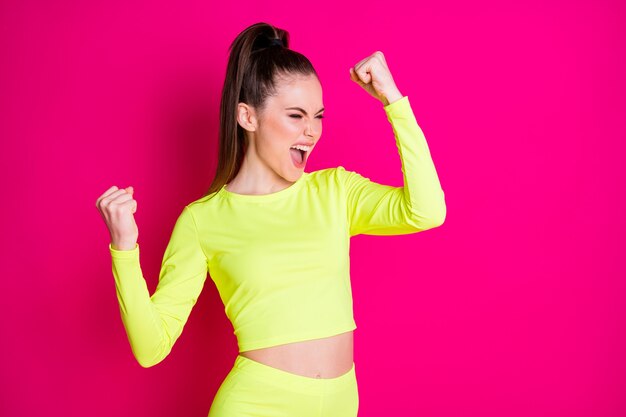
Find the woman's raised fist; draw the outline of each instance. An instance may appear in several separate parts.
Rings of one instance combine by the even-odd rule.
[[[358,84],[375,98],[381,101],[383,105],[387,105],[403,97],[398,89],[388,67],[384,56],[381,51],[376,51],[371,55],[363,59],[350,68],[350,76],[351,80]]]
[[[138,237],[138,228],[133,215],[137,209],[137,203],[133,196],[134,188],[131,186],[121,189],[116,186],[112,186],[99,197],[96,202],[96,206],[105,222],[110,234],[112,249],[121,250],[131,250],[135,248]]]

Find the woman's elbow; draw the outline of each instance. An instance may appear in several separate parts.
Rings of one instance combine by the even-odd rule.
[[[410,220],[409,224],[418,231],[425,230],[441,226],[445,220],[447,211],[446,208],[445,200],[441,200],[439,204],[430,206],[427,210],[416,210],[410,207],[408,216]]]
[[[447,213],[447,210],[445,202],[442,202],[438,211],[432,217],[432,221],[434,225],[433,227],[438,227],[442,225],[445,221]]]
[[[158,364],[163,361],[164,357],[155,357],[135,356],[136,359],[139,364],[144,368],[149,368],[154,366]]]
[[[146,346],[137,347],[133,348],[133,354],[138,363],[144,368],[149,368],[154,366],[158,364],[164,360],[169,354],[171,350],[170,345],[164,345],[163,341],[159,346],[155,348],[149,348]]]

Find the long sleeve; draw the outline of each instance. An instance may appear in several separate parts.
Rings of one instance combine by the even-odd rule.
[[[415,118],[407,95],[383,107],[392,126],[401,160],[404,183],[403,187],[395,187],[374,182],[358,173],[345,170],[343,166],[336,167],[346,198],[350,236],[361,234],[378,235],[396,235],[413,233],[440,226],[444,222],[446,214],[445,197],[424,135]]]
[[[200,245],[193,215],[189,207],[186,205],[177,219],[163,257],[157,287],[154,294],[150,296],[140,265],[138,243],[133,250],[116,250],[109,244],[112,261],[112,269],[121,315],[133,353],[142,367],[149,367],[155,365],[164,359],[170,352],[174,344],[180,335],[192,309],[200,294],[207,276],[208,268],[207,260]]]

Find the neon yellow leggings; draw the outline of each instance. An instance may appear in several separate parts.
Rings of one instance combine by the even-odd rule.
[[[238,354],[233,367],[224,379],[213,400],[208,417],[357,417],[359,401],[358,390],[354,362],[350,371],[334,378],[313,378],[288,372],[239,355]]]

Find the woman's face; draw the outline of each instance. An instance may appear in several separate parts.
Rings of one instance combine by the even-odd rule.
[[[277,175],[291,182],[295,181],[303,174],[305,163],[322,134],[322,125],[323,105],[321,84],[315,75],[305,76],[299,75],[288,78],[279,78],[277,84],[277,94],[268,98],[264,108],[259,112],[253,108],[240,103],[239,123],[247,132],[249,145],[245,156],[249,163],[258,163],[262,164]],[[304,155],[298,150],[290,148],[298,144],[305,144],[309,147],[302,147]],[[247,110],[242,112],[242,106]]]

